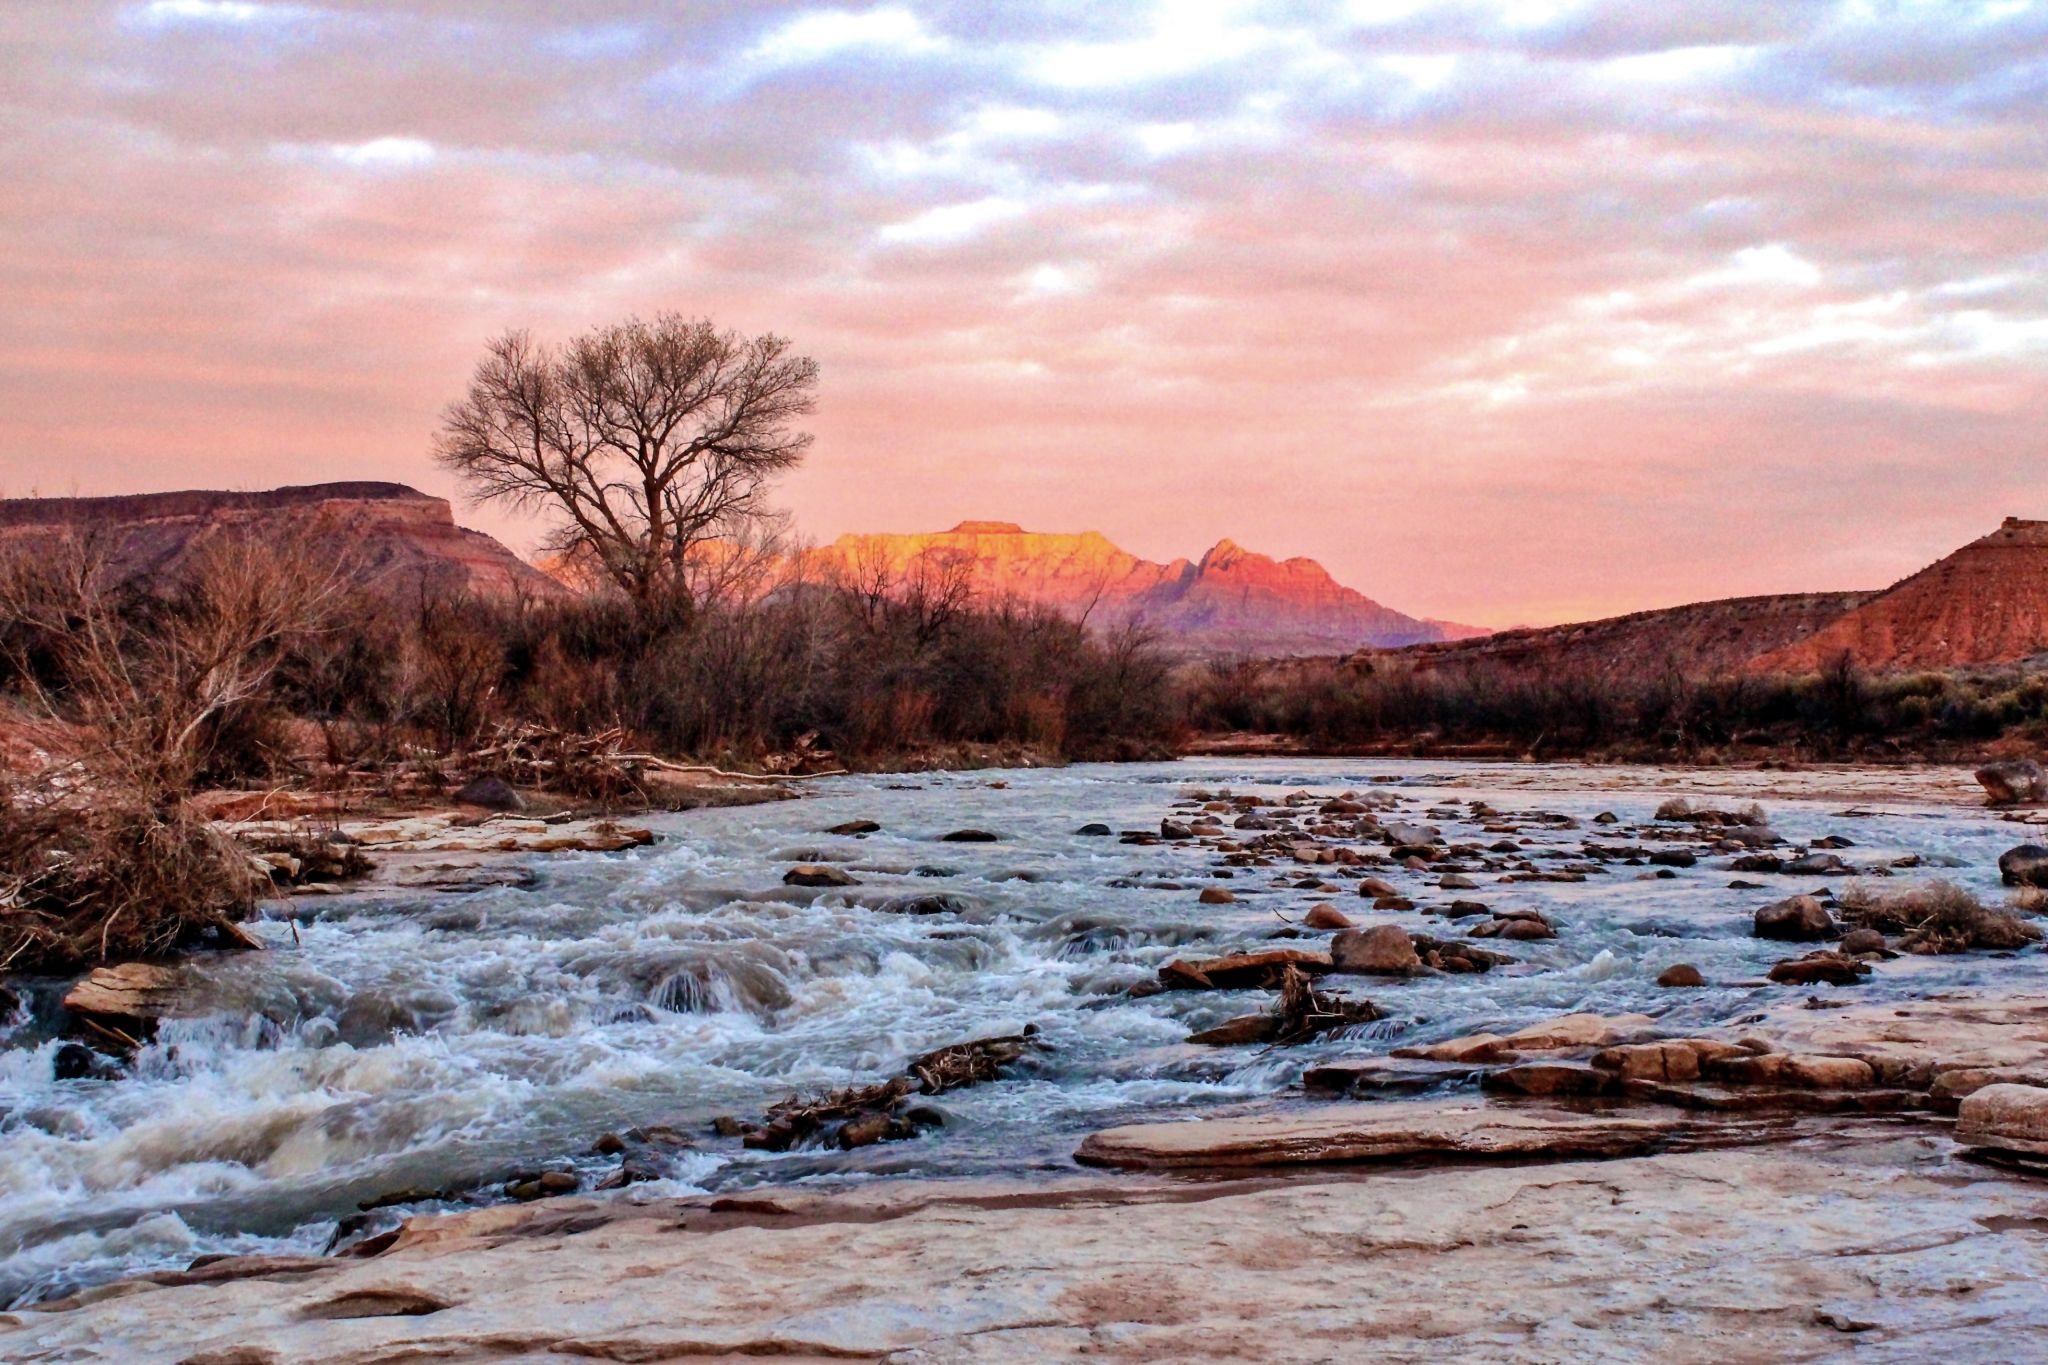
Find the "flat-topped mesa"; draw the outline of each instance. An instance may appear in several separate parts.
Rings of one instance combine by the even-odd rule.
[[[1012,522],[984,520],[966,520],[959,523],[946,534],[955,535],[1022,535],[1027,534],[1019,524]]]
[[[303,537],[304,552],[346,565],[351,575],[378,593],[415,600],[423,587],[495,597],[519,594],[549,598],[566,592],[558,582],[525,563],[489,535],[457,526],[449,502],[401,484],[377,481],[350,481],[257,491],[195,490],[115,496],[0,500],[0,546],[86,532],[106,538],[115,572],[126,577],[174,577],[201,545],[226,533]]]
[[[195,518],[227,514],[290,511],[339,502],[369,502],[398,504],[453,524],[452,512],[446,500],[429,496],[403,484],[381,481],[345,481],[256,491],[226,490],[192,490],[103,496],[0,499],[0,528],[74,526],[87,526]]]

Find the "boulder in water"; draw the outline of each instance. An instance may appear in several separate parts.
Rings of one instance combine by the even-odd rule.
[[[793,886],[831,888],[858,885],[857,879],[842,869],[820,864],[798,864],[787,870],[783,878],[784,883]]]
[[[2048,887],[2048,847],[2030,844],[2013,848],[1999,858],[1999,867],[2003,884],[2011,886]]]
[[[1839,931],[1835,922],[1821,902],[1813,896],[1799,895],[1763,907],[1754,913],[1753,930],[1754,937],[1784,941],[1818,941],[1835,937]]]
[[[2048,771],[2038,762],[2029,759],[1994,762],[1976,771],[1975,778],[1986,789],[1988,803],[1994,805],[2010,805],[2048,801]]]
[[[474,779],[454,793],[453,799],[456,803],[493,811],[508,812],[525,810],[527,803],[518,791],[502,778],[495,775],[484,775]]]
[[[1340,972],[1383,975],[1414,975],[1424,969],[1410,936],[1396,925],[1380,925],[1364,930],[1349,930],[1339,933],[1331,942],[1331,957],[1336,970]]]

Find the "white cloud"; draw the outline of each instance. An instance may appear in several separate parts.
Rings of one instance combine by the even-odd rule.
[[[432,160],[436,153],[432,143],[419,138],[398,136],[386,136],[355,144],[332,144],[328,149],[333,156],[349,165],[360,168],[399,168],[420,165]]]
[[[1123,87],[1188,74],[1247,59],[1285,44],[1294,36],[1241,16],[1245,7],[1234,0],[1183,0],[1154,4],[1148,31],[1139,37],[1112,41],[1071,41],[1042,48],[1028,70],[1035,79],[1054,87],[1092,89]]]
[[[1087,292],[1094,286],[1094,272],[1086,266],[1070,265],[1045,262],[1025,273],[1020,281],[1020,292],[1027,297],[1046,298],[1071,296]]]
[[[308,11],[298,5],[269,5],[247,0],[150,0],[135,16],[147,25],[158,26],[204,24],[245,25],[268,21],[274,22],[303,17]]]
[[[863,50],[920,55],[945,48],[945,39],[929,32],[915,14],[902,6],[886,5],[864,10],[832,9],[813,10],[794,17],[763,36],[747,54],[753,62],[778,67],[810,64],[846,51]]]
[[[998,195],[967,202],[938,206],[901,221],[885,225],[878,230],[877,239],[887,245],[943,245],[965,241],[998,224],[1020,218],[1027,210],[1027,205],[1020,200]]]
[[[1132,133],[1146,155],[1154,157],[1171,156],[1194,145],[1200,139],[1200,130],[1194,122],[1142,123]]]
[[[1823,274],[1820,268],[1782,243],[1772,243],[1740,249],[1733,253],[1726,267],[1699,278],[1698,283],[1706,285],[1758,285],[1809,288],[1822,283]]]

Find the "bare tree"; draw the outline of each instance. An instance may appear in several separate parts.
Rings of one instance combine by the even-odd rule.
[[[596,329],[557,349],[536,342],[524,331],[511,331],[491,343],[463,399],[447,408],[434,448],[440,463],[467,479],[477,498],[549,513],[556,519],[548,549],[593,570],[644,609],[688,593],[691,552],[705,540],[733,534],[764,516],[768,479],[797,465],[812,438],[793,424],[813,409],[818,366],[772,333],[748,339],[703,321],[665,313]]]

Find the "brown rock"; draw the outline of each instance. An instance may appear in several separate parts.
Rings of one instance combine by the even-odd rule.
[[[1675,964],[1664,971],[1657,977],[1656,984],[1661,987],[1672,988],[1694,988],[1706,986],[1706,981],[1698,968],[1690,964]]]
[[[1886,952],[1888,946],[1883,934],[1874,929],[1864,928],[1850,931],[1841,940],[1839,951],[1846,955],[1881,954]]]
[[[151,1021],[176,1012],[181,999],[179,976],[173,968],[144,963],[128,963],[96,969],[70,988],[61,1000],[64,1008],[76,1014],[106,1018]]]
[[[1705,1039],[1680,1039],[1619,1046],[1602,1050],[1590,1060],[1593,1067],[1616,1073],[1624,1079],[1664,1082],[1696,1081],[1702,1074],[1704,1066],[1721,1059],[1747,1058],[1753,1055],[1737,1044]]]
[[[798,864],[784,873],[783,882],[793,886],[830,888],[858,885],[857,879],[843,869],[819,864]]]
[[[1234,903],[1236,899],[1234,893],[1225,888],[1212,886],[1203,889],[1198,896],[1199,903],[1204,904],[1217,905]]]
[[[2048,1088],[2004,1083],[1982,1087],[1963,1099],[1955,1132],[1956,1140],[1967,1145],[2048,1157]]]
[[[1818,984],[1843,985],[1860,984],[1871,970],[1867,963],[1838,953],[1825,951],[1802,958],[1782,961],[1771,968],[1767,978],[1774,982],[1801,986]]]
[[[1367,876],[1358,883],[1358,895],[1369,898],[1396,897],[1400,895],[1399,889],[1389,882],[1376,876]]]
[[[1305,927],[1317,930],[1339,930],[1351,928],[1354,922],[1330,904],[1317,904],[1310,908],[1304,918],[1303,923]]]
[[[1613,1088],[1613,1075],[1579,1063],[1555,1062],[1535,1062],[1511,1066],[1485,1075],[1480,1082],[1484,1090],[1542,1097],[1581,1096],[1598,1094]]]
[[[1423,970],[1423,965],[1408,934],[1397,926],[1379,925],[1363,930],[1347,930],[1338,934],[1331,942],[1331,958],[1336,971],[1351,973],[1390,975],[1413,975]]]
[[[1991,763],[1977,770],[1975,778],[1985,788],[1988,803],[1994,805],[2010,805],[2048,801],[2048,772],[2035,760],[2016,760]]]
[[[1651,1151],[1683,1127],[1676,1117],[1590,1115],[1521,1107],[1497,1109],[1469,1102],[1397,1101],[1329,1105],[1309,1113],[1138,1125],[1097,1132],[1083,1142],[1075,1157],[1084,1164],[1153,1169],[1264,1167],[1380,1160],[1431,1155],[1466,1157],[1617,1157]]]
[[[1587,1013],[1578,1013],[1545,1020],[1508,1035],[1503,1041],[1508,1050],[1518,1052],[1565,1050],[1574,1048],[1611,1046],[1652,1027],[1655,1022],[1647,1016],[1638,1014],[1610,1017]]]
[[[1496,1060],[1507,1053],[1506,1039],[1498,1034],[1481,1033],[1420,1047],[1401,1047],[1393,1049],[1391,1055],[1397,1058],[1422,1060],[1444,1063],[1474,1063]]]
[[[1754,937],[1785,941],[1818,941],[1835,937],[1839,930],[1825,907],[1814,896],[1802,895],[1788,898],[1759,909],[1754,915]]]

